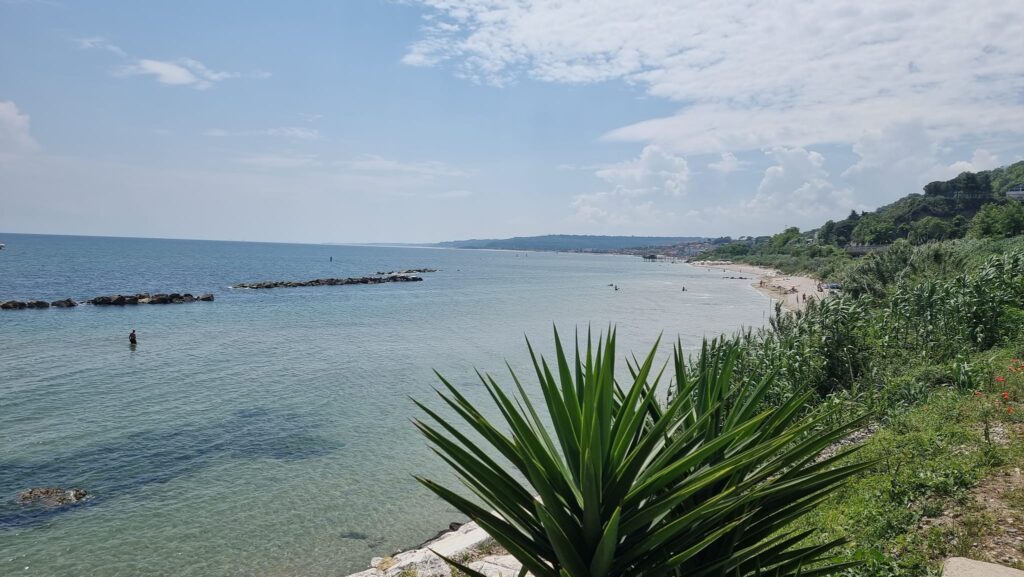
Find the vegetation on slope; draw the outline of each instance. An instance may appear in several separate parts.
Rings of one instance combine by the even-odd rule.
[[[902,240],[913,245],[964,238],[983,239],[1007,238],[1024,234],[1024,208],[1020,201],[1008,199],[1006,193],[1010,188],[1024,183],[1024,161],[1009,166],[978,173],[965,172],[950,181],[929,183],[922,194],[912,194],[874,211],[858,213],[854,210],[843,220],[826,222],[820,228],[803,233],[793,226],[774,236],[720,244],[704,257],[719,259],[727,259],[777,268],[787,273],[810,273],[822,278],[835,278],[853,258],[844,249],[850,245],[888,245]]]
[[[638,559],[630,548],[639,544],[669,547],[650,553],[675,559],[672,545],[693,544],[695,552],[673,568],[696,574],[751,576],[778,563],[776,541],[801,551],[835,552],[837,558],[804,558],[803,575],[839,572],[850,577],[922,577],[937,575],[944,556],[961,555],[1021,566],[1024,553],[1001,533],[1008,518],[1024,524],[1024,479],[1013,471],[1024,467],[1024,361],[1024,239],[965,239],[915,246],[903,240],[889,250],[852,261],[841,271],[849,290],[795,313],[778,312],[767,327],[710,342],[689,362],[677,349],[674,368],[676,393],[666,405],[649,401],[650,360],[633,364],[631,386],[609,390],[610,376],[590,363],[570,367],[560,352],[553,370],[540,363],[537,370],[556,432],[549,438],[530,404],[520,407],[487,381],[514,434],[482,425],[480,415],[449,386],[449,404],[530,481],[517,489],[488,451],[473,445],[455,446],[462,432],[443,418],[425,432],[486,505],[481,507],[433,484],[428,485],[478,519],[495,509],[516,525],[504,542],[521,560],[561,567],[584,560],[565,575],[588,575],[592,568],[633,571],[625,559]],[[830,440],[815,472],[848,473],[844,466],[866,466],[851,483],[841,484],[810,506],[766,534],[758,520],[771,516],[766,494],[745,481],[755,469],[730,469],[728,451],[741,455],[753,440],[738,432],[724,458],[700,451],[729,433],[713,424],[743,428],[752,415],[781,414]],[[620,534],[630,490],[623,491],[620,482],[660,478],[669,483],[654,499],[659,503],[699,478],[712,478],[723,472],[714,491],[726,494],[720,502],[707,495],[683,507],[660,507],[656,524]],[[724,549],[711,528],[748,491],[751,506],[764,507],[753,518],[734,517],[733,539],[747,538],[743,549]],[[647,438],[664,448],[684,445],[648,462],[658,466],[642,475],[622,477],[633,453]],[[832,443],[851,415],[870,414],[872,424],[840,442]],[[812,454],[799,436],[787,438],[779,429],[779,455]],[[685,422],[651,435],[651,428],[678,414],[690,415]],[[808,464],[789,459],[771,474],[806,470]],[[863,446],[855,456],[841,453],[849,446]],[[667,528],[684,526],[691,532],[686,537]],[[995,500],[1004,504],[997,512],[987,508]],[[785,541],[786,535],[803,537],[800,543]],[[710,558],[725,560],[723,565],[708,565]],[[708,410],[696,410],[696,401],[704,402]],[[742,550],[746,562],[730,556]],[[593,429],[570,424],[590,422]],[[734,572],[716,572],[727,564]],[[848,544],[832,549],[843,538]]]

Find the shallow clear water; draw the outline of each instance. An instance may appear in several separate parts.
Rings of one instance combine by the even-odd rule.
[[[337,576],[365,568],[370,558],[420,543],[461,515],[416,485],[412,473],[448,480],[448,473],[408,422],[416,413],[408,396],[432,401],[433,368],[451,378],[470,398],[485,402],[472,370],[479,367],[506,383],[505,359],[530,383],[524,334],[543,351],[550,351],[552,322],[569,338],[575,328],[618,326],[620,352],[646,352],[659,331],[691,348],[703,337],[763,324],[771,304],[743,280],[724,280],[720,272],[623,256],[48,236],[1,234],[7,249],[0,252],[0,299],[87,299],[117,292],[215,292],[214,303],[0,311],[0,575],[81,576]],[[422,266],[443,269],[419,283],[233,291],[228,285],[245,281],[346,277]],[[27,508],[14,502],[18,491],[35,486],[83,487],[93,496],[83,504],[56,512]],[[130,351],[126,336],[133,327],[139,334],[139,347]]]

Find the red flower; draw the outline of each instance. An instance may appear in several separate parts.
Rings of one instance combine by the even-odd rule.
[[[1001,394],[1004,401],[1009,401],[1010,396],[1008,392],[1005,391]]]
[[[982,395],[981,391],[975,391],[974,394],[975,397],[980,396]]]
[[[1005,377],[1001,376],[999,376],[995,378],[996,382],[997,382],[1001,383],[1006,381]]]

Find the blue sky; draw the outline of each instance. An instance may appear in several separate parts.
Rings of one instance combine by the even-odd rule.
[[[310,242],[414,242],[554,233],[699,235],[767,234],[792,224],[805,228],[918,191],[925,182],[1014,162],[1024,157],[1024,6],[1023,0],[971,2],[779,1],[751,4],[699,1],[606,1],[543,3],[503,0],[161,3],[0,0],[0,231]]]

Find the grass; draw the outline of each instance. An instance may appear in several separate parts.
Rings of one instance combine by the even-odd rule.
[[[843,552],[843,558],[862,560],[864,564],[843,573],[851,577],[924,577],[940,574],[942,560],[951,555],[985,559],[988,553],[980,544],[1000,533],[999,520],[971,494],[986,477],[1024,467],[1024,442],[1017,432],[1024,409],[1024,372],[1010,370],[1019,351],[1013,346],[976,355],[975,362],[986,364],[994,376],[976,391],[931,386],[921,389],[915,406],[902,405],[882,417],[883,425],[865,444],[857,458],[877,459],[877,465],[847,485],[799,523],[808,527],[826,527],[814,538],[823,542],[847,534],[853,541]],[[1008,507],[1024,512],[1024,488],[1017,487],[1002,493]],[[905,386],[902,379],[893,386]]]

